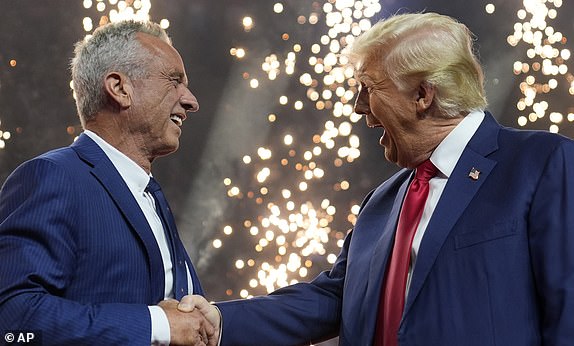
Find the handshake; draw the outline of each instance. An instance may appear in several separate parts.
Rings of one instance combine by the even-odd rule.
[[[221,317],[219,311],[215,306],[210,304],[204,297],[197,295],[189,295],[184,297],[179,301],[172,299],[165,300],[157,304],[164,310],[169,322],[171,339],[169,344],[176,345],[217,346],[219,342],[221,321]]]

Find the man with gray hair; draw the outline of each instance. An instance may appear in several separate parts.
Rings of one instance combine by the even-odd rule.
[[[78,112],[84,131],[71,146],[51,151],[22,164],[7,179],[0,194],[0,333],[14,335],[17,331],[34,333],[35,339],[45,345],[115,344],[119,345],[178,344],[207,345],[215,330],[200,313],[184,314],[177,310],[177,300],[186,294],[203,294],[199,280],[177,232],[174,219],[158,184],[151,174],[151,165],[156,158],[177,151],[182,124],[189,113],[199,110],[198,101],[188,88],[188,81],[182,59],[163,29],[153,22],[124,21],[99,27],[90,38],[77,44],[72,64],[72,74]]]
[[[350,55],[356,66],[357,94],[355,112],[365,115],[367,126],[382,129],[380,144],[384,147],[386,159],[404,168],[366,196],[353,230],[348,235],[332,269],[321,274],[311,282],[285,287],[265,297],[217,303],[223,319],[221,345],[302,345],[338,335],[340,345],[411,346],[496,345],[573,345],[574,336],[574,142],[562,136],[540,131],[521,131],[503,127],[487,112],[482,71],[472,49],[472,35],[464,25],[449,17],[433,13],[395,15],[376,24],[353,43]],[[196,306],[219,329],[220,313],[201,296],[183,297],[180,306],[183,311],[193,311]]]

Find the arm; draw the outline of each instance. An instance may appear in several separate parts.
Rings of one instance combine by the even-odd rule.
[[[277,290],[269,295],[245,300],[239,300],[215,303],[221,313],[222,334],[221,339],[221,346],[230,345],[302,345],[329,339],[338,335],[342,316],[343,294],[346,276],[348,253],[354,231],[350,231],[346,238],[341,251],[331,270],[322,273],[309,283],[300,283]],[[365,198],[361,206],[361,211],[376,191],[372,190]]]
[[[222,322],[221,345],[276,345],[301,345],[328,339],[338,335],[341,315],[343,287],[345,277],[347,252],[352,235],[348,235],[340,255],[330,271],[322,273],[309,283],[301,283],[285,287],[274,292],[269,295],[245,300],[238,300],[226,302],[220,302],[215,305],[221,310]]]
[[[574,143],[570,141],[563,141],[549,158],[542,176],[536,188],[529,218],[529,235],[533,269],[541,314],[540,322],[543,345],[566,345],[571,343],[574,338],[574,185]]]
[[[116,303],[96,304],[82,303],[65,298],[68,285],[77,273],[79,248],[77,248],[78,222],[75,211],[78,207],[77,190],[82,186],[75,186],[67,171],[58,165],[47,160],[35,160],[23,165],[11,175],[0,193],[0,277],[0,327],[1,331],[15,329],[41,331],[43,345],[86,344],[91,343],[137,345],[149,344],[151,336],[151,323],[147,304],[130,304]]]
[[[274,292],[269,295],[246,300],[238,300],[218,303],[214,306],[210,306],[204,298],[196,296],[185,296],[178,308],[182,311],[192,311],[197,307],[215,327],[217,332],[219,322],[222,335],[220,341],[220,345],[301,345],[328,339],[338,335],[341,322],[341,313],[347,263],[347,258],[353,232],[352,230],[346,238],[342,249],[335,263],[330,271],[322,273],[310,283],[301,283],[285,287]],[[372,190],[366,197],[361,206],[361,211],[375,191]]]

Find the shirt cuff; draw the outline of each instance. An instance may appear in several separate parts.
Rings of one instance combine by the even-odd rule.
[[[218,344],[216,345],[220,346],[221,344],[222,337],[223,323],[223,319],[222,314],[218,306],[214,304],[212,304],[216,309],[219,314],[220,319],[219,334]]]
[[[171,336],[170,331],[169,321],[166,314],[161,307],[157,306],[148,306],[151,318],[151,345],[161,346],[165,346],[169,345]]]

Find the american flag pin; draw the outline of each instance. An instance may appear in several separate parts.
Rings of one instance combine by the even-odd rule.
[[[473,167],[470,171],[468,175],[471,179],[476,181],[477,180],[479,179],[480,171]]]

